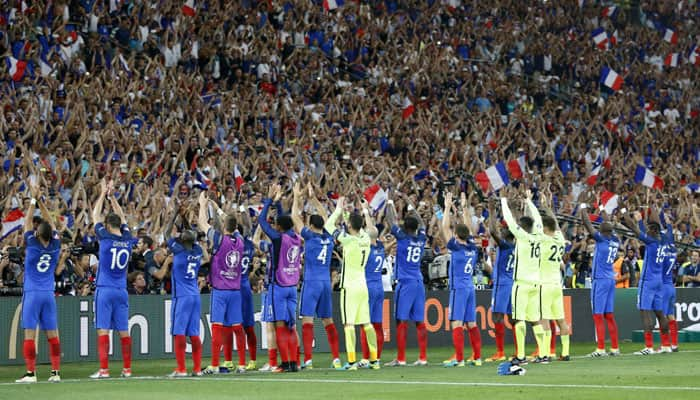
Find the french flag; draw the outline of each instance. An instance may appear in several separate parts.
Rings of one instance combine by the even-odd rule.
[[[601,75],[600,82],[606,86],[616,91],[622,87],[623,81],[622,77],[613,70],[607,67],[603,67]]]
[[[212,184],[212,182],[204,172],[200,168],[196,168],[195,173],[195,181],[194,179],[193,185],[198,187],[203,190],[208,190],[208,189]]]
[[[19,81],[23,78],[27,65],[26,61],[17,59],[11,56],[6,57],[6,62],[10,76],[12,77],[13,81]]]
[[[678,40],[678,36],[676,32],[672,29],[668,28],[665,28],[663,39],[667,42],[673,44],[677,44]]]
[[[619,196],[613,192],[607,191],[603,191],[601,194],[601,204],[604,211],[609,214],[612,214],[619,204]]]
[[[642,165],[637,165],[634,179],[636,183],[640,183],[644,186],[657,189],[663,189],[664,183],[662,179],[657,176],[649,169]]]
[[[613,5],[613,6],[604,7],[601,13],[601,17],[605,18],[606,17],[613,19],[616,18],[618,9],[617,8],[617,7]]]
[[[644,103],[644,110],[648,112],[652,110],[653,110],[655,104],[653,101],[649,101]]]
[[[593,166],[589,175],[586,181],[586,182],[589,186],[593,186],[596,183],[602,167],[602,161],[600,157],[599,157],[593,165]]]
[[[700,48],[696,45],[695,45],[691,48],[688,59],[689,64],[693,65],[700,66]]]
[[[336,9],[344,5],[344,0],[323,0],[323,8],[327,11],[335,10]]]
[[[414,112],[415,111],[415,107],[409,98],[406,96],[404,99],[402,109],[402,119],[405,120],[409,118]]]
[[[480,185],[484,192],[488,191],[490,185],[494,190],[498,190],[509,183],[508,175],[505,164],[502,161],[478,173],[475,176],[476,182]]]
[[[524,154],[516,159],[511,160],[507,163],[507,167],[511,178],[515,180],[520,179],[524,176],[526,169],[526,158]]]
[[[679,53],[671,53],[667,55],[663,64],[669,67],[678,67],[679,63]]]
[[[196,10],[194,0],[186,0],[184,5],[182,7],[182,13],[187,16],[191,17],[195,17],[196,13]]]
[[[374,212],[378,211],[385,203],[388,198],[387,193],[377,184],[368,187],[363,194],[365,199]]]
[[[606,122],[605,125],[606,129],[612,133],[617,132],[619,123],[619,117],[617,118],[611,119]]]
[[[24,216],[23,211],[17,208],[10,211],[6,217],[2,222],[2,232],[0,235],[0,241],[5,239],[9,235],[18,230],[24,225]]]
[[[689,183],[691,184],[687,184],[684,188],[687,192],[692,193],[700,193],[700,184],[696,183]]]
[[[609,40],[612,45],[617,45],[619,42],[619,34],[617,28],[613,33]]]
[[[243,178],[239,169],[238,165],[234,165],[234,175],[235,185],[237,190],[240,191],[241,186],[244,184],[244,178]]]
[[[608,49],[608,36],[605,30],[601,26],[592,31],[592,38],[595,44],[599,49],[604,50]]]
[[[45,60],[43,56],[39,58],[40,73],[42,77],[46,77],[50,75],[53,71],[53,69],[51,65]]]

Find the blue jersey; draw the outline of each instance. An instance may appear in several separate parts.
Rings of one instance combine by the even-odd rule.
[[[663,268],[662,283],[667,284],[674,284],[674,273],[677,268],[676,258],[677,260],[677,251],[675,245],[672,243],[664,246],[664,255]]]
[[[368,284],[371,282],[382,282],[383,267],[385,258],[385,251],[383,243],[377,240],[376,244],[372,245],[367,262],[365,270],[365,277]]]
[[[317,233],[305,227],[301,231],[301,235],[304,239],[304,281],[330,281],[330,265],[333,248],[333,238],[329,233],[324,230],[323,233]]]
[[[426,238],[425,229],[419,229],[417,236],[410,236],[395,224],[391,229],[391,234],[396,237],[397,241],[396,262],[396,276],[399,281],[423,280],[420,267],[423,254],[426,242]]]
[[[640,281],[660,281],[662,277],[663,263],[664,259],[663,254],[663,244],[660,238],[655,238],[650,236],[643,232],[641,232],[639,238],[643,242],[645,243],[645,252],[641,274]]]
[[[513,274],[515,262],[515,243],[502,240],[498,244],[498,248],[496,260],[496,267],[493,271],[493,281],[495,285],[501,285],[512,284],[513,280]]]
[[[473,271],[478,259],[478,250],[474,244],[468,243],[458,243],[455,238],[451,238],[447,245],[447,249],[451,251],[451,256],[449,270],[449,287],[451,290],[458,289],[466,289],[473,288]]]
[[[249,282],[249,276],[250,270],[255,252],[255,246],[253,242],[248,237],[244,237],[244,250],[241,261],[241,283],[243,284]]]
[[[593,268],[592,279],[614,279],[613,264],[617,258],[618,251],[620,246],[620,240],[615,236],[606,237],[596,230],[593,237],[596,242],[594,255],[592,265]]]
[[[199,295],[198,280],[198,274],[201,264],[203,252],[201,247],[195,243],[191,250],[187,249],[175,239],[172,238],[167,241],[168,248],[173,254],[172,270],[171,274],[172,290],[173,297],[187,296],[192,295]]]
[[[54,291],[54,274],[59,258],[61,246],[60,241],[52,236],[48,246],[44,247],[32,231],[24,233],[24,237],[26,248],[26,254],[24,264],[24,291]]]
[[[127,226],[122,224],[121,229],[121,235],[110,234],[102,223],[95,224],[95,230],[99,244],[99,261],[96,286],[104,286],[126,289],[126,277],[131,251],[134,244],[134,240]]]

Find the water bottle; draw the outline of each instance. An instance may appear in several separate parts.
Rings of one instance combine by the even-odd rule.
[[[443,217],[443,213],[441,208],[436,204],[433,207],[434,212],[438,220],[441,221]]]

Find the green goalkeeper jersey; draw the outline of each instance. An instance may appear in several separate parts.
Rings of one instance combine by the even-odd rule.
[[[506,199],[502,198],[501,202],[502,204],[503,215],[509,229],[516,239],[514,278],[514,282],[519,282],[535,284],[540,282],[540,267],[541,245],[543,238],[541,216],[532,202],[528,200],[527,204],[530,214],[534,221],[532,233],[529,233],[519,226],[512,214],[508,206]]]
[[[561,263],[565,248],[565,240],[561,230],[556,230],[553,236],[543,234],[541,244],[542,255],[540,259],[540,279],[543,284],[561,285]]]
[[[336,233],[338,242],[342,245],[343,259],[343,266],[341,276],[340,287],[345,289],[356,290],[367,290],[365,275],[365,267],[367,259],[371,249],[371,240],[368,234],[362,229],[357,235],[352,235],[343,230],[336,230],[335,223],[339,215],[334,212],[328,219],[325,226],[325,230]]]

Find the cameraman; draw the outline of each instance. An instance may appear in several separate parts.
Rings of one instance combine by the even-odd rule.
[[[23,249],[20,247],[6,247],[0,254],[0,296],[22,296],[22,284],[23,276],[22,272],[23,256]]]

